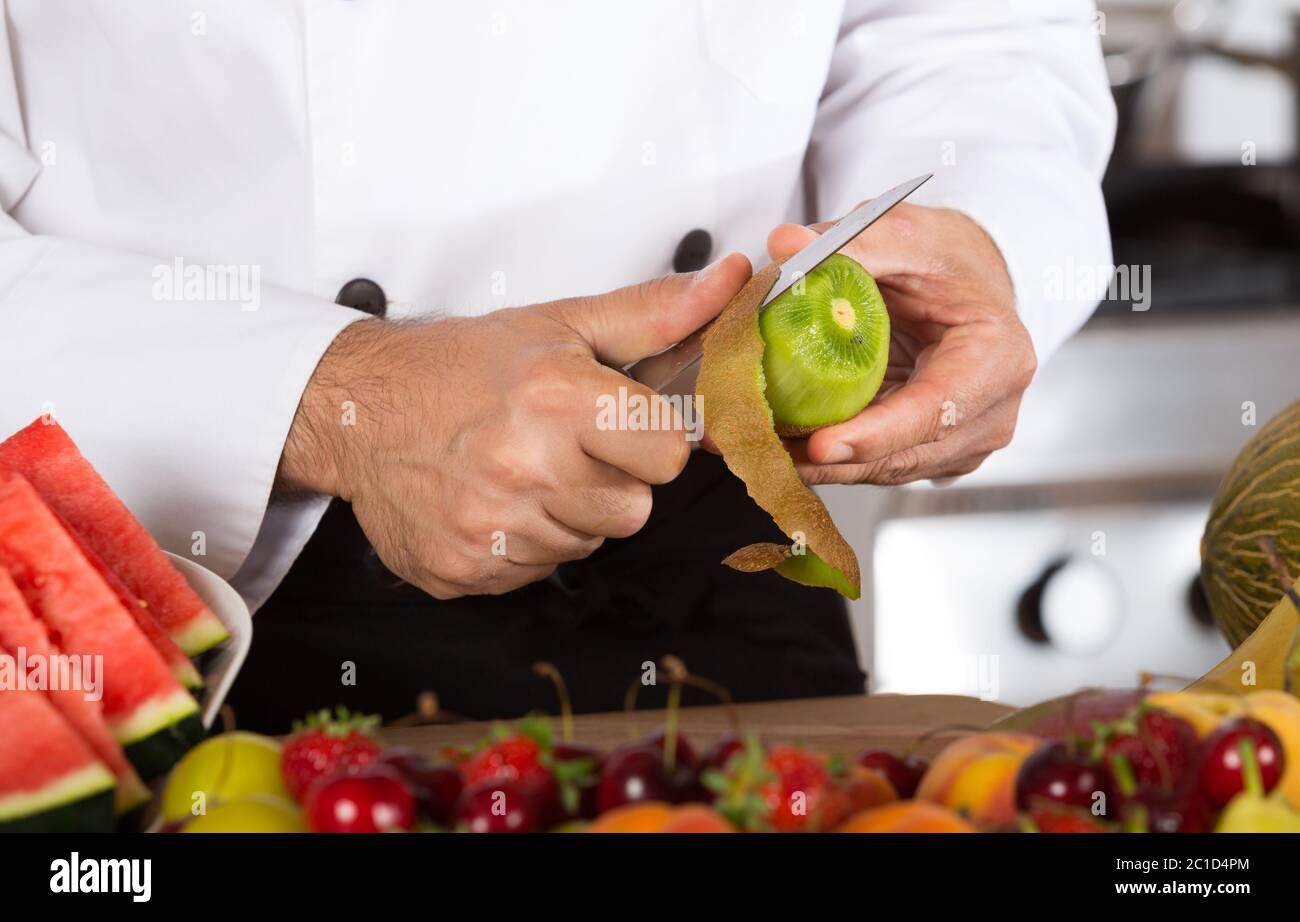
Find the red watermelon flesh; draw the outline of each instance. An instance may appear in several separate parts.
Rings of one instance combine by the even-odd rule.
[[[103,715],[116,740],[123,746],[137,743],[198,713],[197,704],[177,681],[165,663],[128,614],[30,484],[20,474],[0,468],[0,565],[8,570],[29,608],[48,627],[51,639],[63,652],[74,655],[102,655]]]
[[[68,434],[53,419],[42,417],[0,443],[0,462],[24,475],[44,499],[121,580],[132,596],[144,600],[153,615],[187,656],[194,656],[228,639],[228,632],[162,551],[153,538],[82,455]]]
[[[86,559],[95,569],[131,615],[137,625],[168,664],[176,678],[187,688],[193,690],[202,689],[203,683],[202,678],[190,659],[171,638],[142,599],[132,594],[120,578],[61,516],[55,514]]]
[[[44,814],[51,815],[63,809],[77,809],[79,803],[113,791],[114,777],[85,742],[62,717],[45,694],[34,690],[18,690],[6,686],[0,693],[0,830]],[[105,828],[111,825],[111,811],[104,816]],[[13,656],[6,650],[0,649],[7,656]]]
[[[17,658],[22,654],[29,663],[39,657],[46,665],[46,682],[45,693],[62,716],[117,778],[117,811],[124,812],[149,799],[150,795],[106,724],[99,701],[88,699],[84,691],[74,688],[52,688],[53,682],[48,678],[53,671],[51,664],[60,653],[50,640],[46,627],[31,612],[6,569],[0,568],[0,646]]]

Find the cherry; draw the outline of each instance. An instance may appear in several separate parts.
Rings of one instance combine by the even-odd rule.
[[[523,786],[512,780],[498,779],[483,782],[462,794],[455,816],[457,827],[473,833],[516,833],[537,832],[541,827],[541,818],[536,804]]]
[[[1200,788],[1214,807],[1223,807],[1246,787],[1242,745],[1252,746],[1262,782],[1262,794],[1274,789],[1284,770],[1284,756],[1282,744],[1274,731],[1264,723],[1250,718],[1238,718],[1221,725],[1206,741],[1198,775]]]
[[[1124,812],[1126,819],[1134,819],[1147,831],[1153,833],[1194,833],[1211,831],[1212,810],[1206,796],[1193,786],[1188,785],[1177,791],[1159,789],[1148,786],[1140,789],[1125,803]],[[1145,813],[1138,813],[1138,807]]]
[[[460,772],[454,765],[446,764],[436,765],[414,750],[402,748],[393,748],[382,753],[378,761],[397,770],[411,789],[417,801],[420,811],[427,820],[440,825],[449,825],[463,788],[463,783]]]
[[[900,757],[888,751],[879,749],[869,749],[859,755],[857,761],[859,765],[875,770],[883,774],[890,783],[900,799],[912,798],[922,778],[929,767],[926,761],[916,756]]]
[[[599,771],[604,760],[604,754],[595,747],[580,743],[562,740],[554,743],[552,750],[552,757],[557,762],[567,762],[585,759],[591,761],[594,771]]]
[[[1110,779],[1104,767],[1094,762],[1061,741],[1045,743],[1029,755],[1021,766],[1016,778],[1016,802],[1019,809],[1026,810],[1048,803],[1091,809],[1099,792],[1105,796],[1105,803],[1109,804],[1111,788]]]
[[[746,745],[744,740],[739,736],[733,733],[721,737],[706,751],[701,761],[701,768],[725,769],[734,756],[745,751]]]
[[[586,761],[591,765],[590,773],[575,782],[579,793],[578,809],[576,815],[584,819],[590,819],[596,816],[596,796],[597,786],[605,759],[604,753],[594,747],[571,741],[559,741],[554,744],[552,751],[553,762],[557,764]]]
[[[676,736],[675,761],[676,765],[694,768],[699,764],[699,757],[696,749],[686,736],[679,731]],[[662,752],[666,752],[666,744],[669,733],[668,727],[664,726],[653,731],[642,740],[643,745],[656,747]]]
[[[611,752],[606,759],[596,793],[596,807],[598,814],[626,804],[644,801],[673,801],[677,792],[664,767],[662,753],[654,746],[630,745]]]
[[[407,785],[392,767],[381,765],[372,765],[354,774],[340,774],[322,778],[309,787],[305,799],[305,810],[308,826],[316,832],[381,832],[414,828],[416,809],[415,799]]]

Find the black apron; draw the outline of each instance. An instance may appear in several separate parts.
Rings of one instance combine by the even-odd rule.
[[[865,688],[843,599],[829,590],[803,587],[770,573],[741,574],[719,564],[723,557],[748,542],[786,540],[716,456],[696,451],[681,477],[654,491],[654,510],[646,526],[632,538],[608,541],[587,560],[562,565],[555,577],[506,594],[437,601],[384,568],[354,518],[350,505],[336,499],[281,585],[255,617],[252,649],[229,698],[239,727],[269,733],[286,732],[295,718],[336,704],[391,720],[413,711],[420,692],[434,691],[444,709],[473,719],[512,718],[534,710],[557,713],[556,691],[530,668],[538,660],[552,661],[565,677],[575,710],[583,712],[619,710],[629,684],[641,676],[644,664],[675,653],[692,672],[724,684],[737,701],[861,694]],[[641,688],[638,706],[663,706],[666,688]],[[708,695],[688,689],[683,699],[686,704],[709,703]],[[349,671],[356,684],[343,684]]]

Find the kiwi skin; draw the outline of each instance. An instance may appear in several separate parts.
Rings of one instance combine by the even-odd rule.
[[[780,435],[806,435],[815,429],[851,418],[869,403],[881,386],[887,366],[889,347],[889,319],[883,297],[870,273],[853,259],[837,252],[820,265],[798,284],[780,295],[758,315],[759,330],[765,344],[763,359],[765,395]]]

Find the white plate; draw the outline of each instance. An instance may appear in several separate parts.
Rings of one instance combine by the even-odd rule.
[[[211,728],[241,666],[246,658],[252,639],[252,618],[247,606],[240,595],[223,579],[211,571],[187,558],[166,551],[168,556],[190,585],[230,633],[230,638],[214,652],[204,658],[203,676],[205,687],[203,695],[201,716],[204,728]]]

